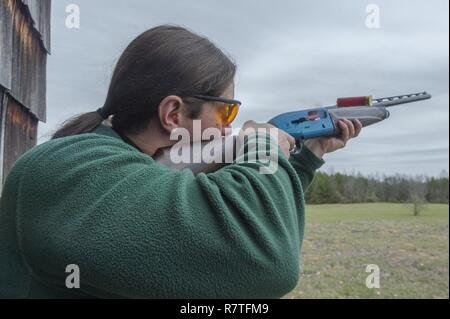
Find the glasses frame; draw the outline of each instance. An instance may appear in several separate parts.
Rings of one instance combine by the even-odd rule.
[[[219,97],[204,95],[194,95],[193,98],[201,99],[202,100],[207,101],[211,101],[220,102],[228,104],[236,104],[240,106],[242,106],[242,102],[238,100],[222,98],[223,97]]]

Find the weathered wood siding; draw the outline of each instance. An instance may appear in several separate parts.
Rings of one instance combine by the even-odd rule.
[[[13,167],[16,160],[31,148],[35,146],[37,142],[37,136],[38,120],[31,116],[27,110],[20,104],[8,97],[6,99],[6,113],[4,114],[6,118],[4,130],[3,169],[4,179]]]
[[[46,69],[47,55],[50,51],[50,26],[51,0],[0,0],[0,133],[0,158],[0,182],[4,179],[16,161],[24,152],[37,144],[37,127],[39,121],[46,122]]]

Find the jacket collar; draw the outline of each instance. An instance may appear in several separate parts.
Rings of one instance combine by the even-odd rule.
[[[112,128],[112,126],[103,124],[102,122],[92,133],[112,137],[122,141],[132,146],[142,153],[143,153],[143,151],[125,135],[120,133]]]

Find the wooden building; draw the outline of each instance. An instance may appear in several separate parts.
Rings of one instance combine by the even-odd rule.
[[[46,70],[47,56],[50,52],[50,28],[51,0],[0,0],[0,188],[17,159],[37,143],[37,130],[39,121],[46,122]]]

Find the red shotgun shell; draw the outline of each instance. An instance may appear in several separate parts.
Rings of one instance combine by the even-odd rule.
[[[337,101],[337,106],[340,107],[346,107],[365,106],[371,106],[372,104],[372,96],[362,96],[360,97],[355,97],[339,98]]]

